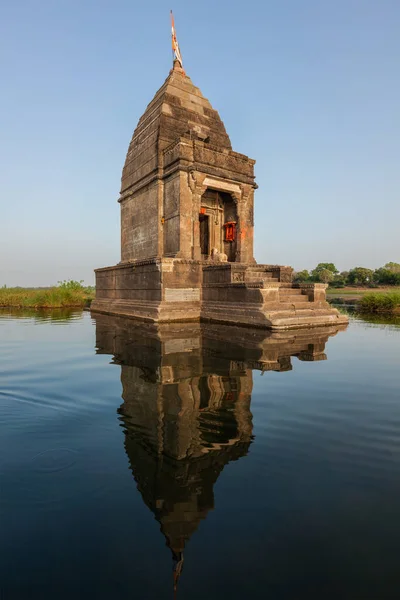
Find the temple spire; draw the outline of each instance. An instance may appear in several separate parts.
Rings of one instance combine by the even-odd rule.
[[[182,58],[179,46],[176,35],[174,20],[173,14],[171,9],[170,13],[171,17],[171,24],[172,42],[173,58],[173,62],[178,61],[179,64],[184,74],[184,71],[182,59]]]

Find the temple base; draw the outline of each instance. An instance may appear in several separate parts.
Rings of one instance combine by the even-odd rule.
[[[96,298],[90,307],[93,312],[125,316],[149,322],[179,322],[202,321],[269,329],[277,331],[282,330],[346,324],[349,320],[326,302],[326,284],[294,284],[288,281],[291,277],[291,268],[272,265],[252,265],[240,263],[227,263],[215,264],[199,261],[163,258],[119,265],[96,270]]]

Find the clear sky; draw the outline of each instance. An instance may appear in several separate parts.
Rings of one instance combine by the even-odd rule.
[[[67,277],[93,283],[93,268],[119,262],[119,189],[121,172],[130,138],[138,120],[171,68],[169,9],[174,10],[177,33],[187,73],[221,115],[235,150],[256,159],[257,175],[255,249],[258,262],[289,264],[297,269],[312,268],[318,262],[335,262],[340,271],[356,265],[376,268],[389,261],[400,261],[400,0],[204,0],[195,3],[187,0],[139,2],[132,0],[21,0],[2,3],[0,23],[1,88],[0,101],[0,285],[49,285]]]

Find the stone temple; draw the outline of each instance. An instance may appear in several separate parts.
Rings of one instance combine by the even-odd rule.
[[[175,60],[167,79],[147,107],[135,130],[129,146],[123,171],[119,202],[121,207],[121,261],[118,265],[96,269],[96,298],[92,304],[92,311],[127,316],[152,322],[205,321],[270,328],[274,330],[344,323],[348,320],[325,301],[326,284],[292,284],[292,267],[273,265],[257,264],[253,256],[255,161],[234,151],[220,116]]]

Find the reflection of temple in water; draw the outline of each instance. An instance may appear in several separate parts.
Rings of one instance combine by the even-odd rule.
[[[246,455],[252,440],[252,416],[250,410],[253,369],[281,371],[291,370],[291,356],[307,361],[327,359],[324,353],[326,340],[338,331],[336,327],[274,333],[261,330],[199,324],[144,325],[121,318],[96,315],[96,344],[98,353],[113,354],[115,364],[120,364],[123,402],[119,410],[125,433],[125,448],[136,483],[145,503],[155,515],[174,558],[174,578],[176,583],[182,568],[185,544],[214,505],[213,487],[225,465]]]

